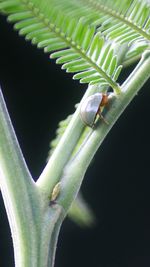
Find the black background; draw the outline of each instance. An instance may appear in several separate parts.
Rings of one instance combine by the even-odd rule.
[[[150,103],[150,82],[149,81],[135,98],[115,125],[103,143],[88,171],[82,186],[82,191],[85,198],[92,208],[97,219],[97,223],[95,227],[90,229],[82,229],[66,218],[61,231],[58,244],[56,262],[55,267],[72,267],[76,266],[97,267],[129,266],[130,267],[139,266],[150,267],[150,184],[149,180],[150,176]],[[45,54],[27,42],[14,31],[12,31],[12,25],[7,24],[5,18],[1,16],[0,21],[1,28],[0,32],[0,81],[2,89],[13,124],[27,163],[32,174],[35,179],[39,176],[45,165],[50,140],[55,137],[55,132],[58,122],[74,111],[74,104],[78,102],[85,91],[87,85],[80,85],[78,81],[73,81],[70,74],[61,71],[59,66]],[[0,216],[0,266],[6,266],[10,267],[14,266],[11,237],[3,202],[1,197]],[[127,76],[131,69],[125,69],[122,80]]]

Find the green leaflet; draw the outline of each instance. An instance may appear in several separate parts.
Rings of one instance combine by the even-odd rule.
[[[109,43],[105,42],[100,33],[96,33],[96,28],[92,23],[93,19],[98,19],[98,16],[88,16],[88,20],[91,20],[91,23],[87,23],[87,18],[81,17],[80,19],[76,19],[84,15],[83,8],[80,7],[79,15],[77,17],[77,11],[79,11],[79,6],[77,3],[75,11],[71,15],[70,11],[66,17],[65,10],[63,14],[63,9],[66,10],[68,6],[62,7],[61,13],[59,7],[66,2],[64,1],[58,3],[58,0],[55,5],[53,1],[41,0],[32,0],[32,2],[25,0],[0,0],[0,10],[8,15],[8,21],[15,23],[15,29],[17,29],[21,35],[25,35],[27,40],[31,40],[32,43],[37,45],[40,48],[44,48],[44,52],[51,53],[51,58],[57,58],[56,63],[63,64],[62,68],[69,72],[81,74],[82,78],[78,75],[74,75],[74,79],[80,79],[81,83],[87,83],[94,84],[99,82],[110,85],[118,94],[120,88],[116,82],[121,69],[117,64],[110,64],[115,58],[114,53]],[[75,4],[75,1],[71,2]]]

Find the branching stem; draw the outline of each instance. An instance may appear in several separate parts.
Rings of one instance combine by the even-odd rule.
[[[133,98],[141,88],[150,76],[150,50],[144,53],[139,63],[135,69],[131,74],[127,80],[122,86],[122,93],[118,97],[114,96],[111,101],[109,110],[105,114],[105,118],[109,123],[108,125],[100,121],[97,123],[97,127],[93,130],[91,132],[85,141],[80,149],[75,156],[67,165],[62,175],[61,182],[61,193],[58,199],[58,203],[64,207],[64,209],[68,210],[79,189],[83,178],[86,171],[91,161],[97,150],[108,133],[118,118],[122,113],[127,106],[132,100]]]

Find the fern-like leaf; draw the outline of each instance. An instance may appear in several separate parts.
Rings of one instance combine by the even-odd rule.
[[[99,30],[101,30],[107,37],[115,40],[121,43],[145,40],[150,43],[150,5],[147,1],[141,0],[143,1],[137,0],[126,0],[122,1],[118,0],[113,1],[105,0],[82,0],[80,1],[92,8],[90,10],[95,10],[96,14],[98,12],[101,19],[100,24]]]
[[[145,0],[126,0],[122,1],[118,0],[79,0],[73,1],[75,0],[63,0],[63,7],[65,11],[69,14],[74,10],[73,14],[81,18],[82,17],[86,18],[87,21],[94,25],[104,33],[108,37],[116,40],[122,43],[124,42],[128,42],[136,40],[142,40],[144,39],[149,42],[150,40],[150,2]],[[61,1],[55,0],[56,5],[60,5]]]
[[[118,92],[118,85],[116,81],[122,67],[117,67],[117,62],[116,58],[113,54],[112,46],[109,43],[105,44],[104,40],[98,32],[95,36],[95,27],[87,25],[82,18],[77,22],[76,18],[67,17],[65,13],[59,12],[57,8],[52,5],[50,1],[40,0],[32,0],[32,4],[29,0],[0,0],[0,10],[9,15],[7,19],[11,22],[15,22],[15,29],[17,29],[21,35],[25,35],[27,40],[30,40],[40,48],[44,48],[44,52],[52,53],[50,58],[57,58],[56,63],[63,64],[62,68],[69,72],[77,72],[73,79],[79,79],[81,83],[87,83],[94,84],[98,83],[109,84],[112,88]]]
[[[134,58],[139,57],[144,50],[149,46],[150,38],[150,2],[145,0],[126,0],[122,1],[118,0],[75,0],[63,0],[63,10],[69,14],[74,14],[78,18],[84,17],[89,24],[97,26],[97,31],[101,31],[108,39],[111,39],[121,43],[128,43],[129,45],[132,43],[137,44],[132,46],[125,60],[126,61],[134,60]],[[55,0],[56,5],[60,7],[62,1]]]
[[[150,46],[149,41],[150,43],[150,2],[145,0],[126,0],[122,1],[118,0],[83,0],[63,0],[63,4],[65,12],[72,13],[72,9],[74,14],[80,18],[83,16],[89,24],[97,26],[97,31],[100,29],[103,34],[108,38],[123,43],[127,42],[129,45],[129,51],[126,55],[124,59],[123,65],[125,65],[129,62],[133,62],[140,57],[143,52]],[[59,0],[54,0],[57,5],[61,5]]]

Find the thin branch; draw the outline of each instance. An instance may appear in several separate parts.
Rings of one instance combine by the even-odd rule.
[[[38,262],[38,253],[36,258],[35,255],[38,251],[38,248],[36,244],[37,238],[39,234],[37,221],[40,219],[34,208],[35,203],[38,203],[38,197],[35,188],[35,184],[31,176],[27,167],[18,143],[13,127],[11,123],[5,103],[1,91],[0,92],[0,186],[2,193],[8,216],[12,234],[14,246],[15,254],[15,261],[17,267],[30,266],[34,266],[31,264]]]

